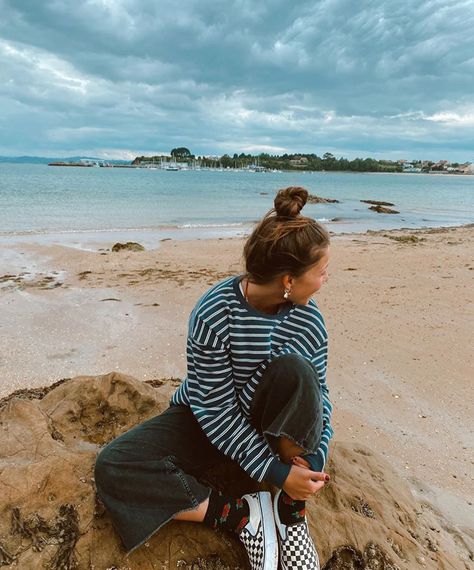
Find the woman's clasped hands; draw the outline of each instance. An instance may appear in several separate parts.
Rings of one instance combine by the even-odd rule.
[[[298,456],[292,458],[292,466],[289,474],[282,488],[293,500],[304,501],[308,500],[312,495],[321,489],[328,483],[330,479],[329,475],[323,472],[316,472],[311,470],[307,461]]]

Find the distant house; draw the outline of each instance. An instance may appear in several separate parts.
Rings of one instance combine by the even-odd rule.
[[[398,161],[398,163],[402,164],[403,168],[403,172],[413,173],[417,173],[421,172],[421,167],[412,163],[413,162],[402,161]]]
[[[308,162],[308,158],[306,157],[297,156],[295,157],[289,161],[292,166],[299,167],[303,167],[307,166]]]
[[[449,161],[445,160],[441,160],[431,166],[431,170],[438,171],[443,171],[447,169],[447,165],[449,164]]]
[[[474,174],[474,163],[466,163],[461,165],[460,165],[458,170],[463,173],[466,174]]]

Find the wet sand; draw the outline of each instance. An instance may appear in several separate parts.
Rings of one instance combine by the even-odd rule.
[[[334,406],[335,441],[360,441],[382,455],[407,479],[418,496],[438,505],[453,520],[467,527],[474,528],[471,499],[474,495],[472,415],[472,386],[473,371],[471,341],[474,324],[472,289],[474,265],[472,258],[473,227],[340,235],[333,238],[330,281],[316,297],[325,316],[330,336],[330,357],[328,381]],[[188,315],[199,296],[215,281],[242,271],[242,238],[185,241],[167,240],[144,252],[110,252],[111,244],[82,244],[82,248],[46,243],[24,243],[18,242],[0,243],[0,345],[1,397],[17,389],[49,385],[61,378],[119,371],[142,380],[157,378],[181,378],[185,373],[185,345]]]

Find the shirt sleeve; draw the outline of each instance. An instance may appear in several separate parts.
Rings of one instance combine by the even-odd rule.
[[[315,453],[308,453],[303,456],[309,463],[313,471],[319,472],[323,471],[328,460],[329,442],[333,435],[333,429],[331,425],[332,407],[329,398],[329,393],[326,383],[321,384],[323,395],[323,428],[320,446]]]
[[[329,449],[329,442],[333,435],[333,429],[331,424],[332,412],[332,405],[329,398],[329,391],[325,380],[324,378],[324,383],[321,383],[322,394],[323,398],[323,431],[320,445],[316,454],[322,458],[322,464],[319,471],[323,470],[328,459]]]
[[[328,339],[327,330],[322,316],[317,308],[312,308],[312,316],[308,323],[305,333],[301,336],[293,338],[286,347],[286,351],[295,352],[307,358],[311,361],[317,370],[321,389],[323,412],[323,427],[320,444],[315,453],[306,454],[304,457],[311,465],[311,469],[318,472],[323,471],[328,459],[329,444],[334,432],[331,424],[332,412],[332,406],[329,395],[329,391],[326,380],[328,353]]]
[[[250,423],[241,411],[235,390],[231,358],[228,350],[220,339],[208,325],[196,317],[191,324],[187,347],[188,379],[188,395],[191,409],[197,421],[211,443],[227,456],[238,463],[250,477],[258,481],[265,481],[282,487],[289,473],[291,466],[284,464],[274,455],[265,439]]]
[[[324,341],[316,352],[315,357],[313,361],[318,372],[320,382],[323,408],[323,427],[320,445],[316,453],[317,466],[320,467],[317,471],[322,471],[327,463],[329,451],[329,444],[334,432],[331,424],[332,414],[332,405],[330,400],[329,391],[326,380],[328,347],[328,342],[327,333],[325,330]]]

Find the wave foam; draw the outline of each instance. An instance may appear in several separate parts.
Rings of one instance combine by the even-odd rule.
[[[177,228],[181,229],[210,228],[215,228],[238,227],[242,227],[244,224],[240,222],[236,222],[238,223],[231,223],[209,224],[182,224],[177,226]]]

